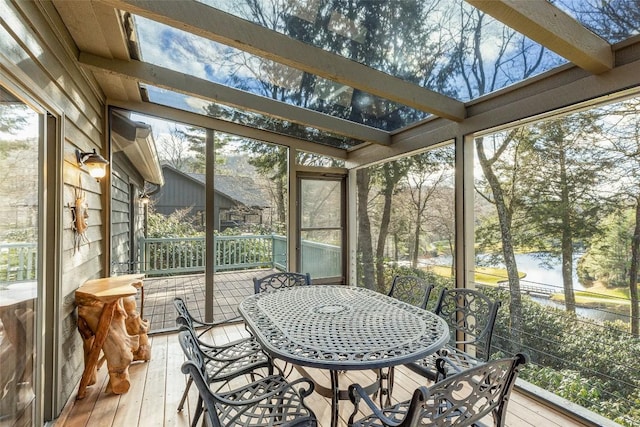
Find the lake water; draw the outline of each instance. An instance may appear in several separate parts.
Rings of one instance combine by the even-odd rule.
[[[521,281],[522,284],[531,285],[537,287],[545,287],[559,293],[563,293],[563,285],[561,263],[560,259],[545,259],[544,264],[540,257],[533,254],[515,254],[516,260],[519,272],[527,274]],[[582,308],[578,307],[575,312],[582,316],[599,320],[620,320],[628,322],[628,316],[623,315],[604,309],[600,309]],[[425,266],[432,265],[451,265],[451,257],[447,256],[438,257],[422,260],[421,265]],[[577,275],[577,264],[580,254],[577,254],[574,260],[573,271],[573,284],[574,290],[583,290],[587,289],[579,282]],[[552,306],[563,309],[563,305],[544,298],[533,298],[539,303]],[[504,264],[500,263],[491,266],[498,268],[504,268]]]

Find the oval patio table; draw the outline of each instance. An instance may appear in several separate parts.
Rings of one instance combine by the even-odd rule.
[[[330,396],[332,400],[332,427],[337,426],[339,400],[348,398],[346,391],[338,388],[338,371],[391,368],[389,382],[392,384],[392,367],[423,358],[441,348],[449,340],[449,330],[445,321],[433,313],[365,288],[349,286],[311,285],[269,291],[249,296],[239,306],[239,311],[257,340],[272,357],[284,360],[298,366],[330,370],[331,383]]]

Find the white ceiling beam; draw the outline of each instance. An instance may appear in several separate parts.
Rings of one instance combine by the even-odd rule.
[[[390,144],[390,136],[387,132],[367,126],[295,106],[279,101],[260,96],[195,77],[169,69],[137,61],[126,61],[104,58],[86,53],[80,53],[79,58],[80,64],[94,71],[124,77],[191,96],[230,106],[263,114],[307,126],[313,127],[327,132],[341,135],[360,140],[386,145]]]
[[[142,102],[132,102],[109,99],[107,105],[155,117],[159,119],[173,121],[188,125],[210,129],[256,140],[286,146],[290,148],[314,153],[340,159],[346,159],[347,155],[345,150],[300,139],[219,119],[157,104]]]
[[[471,5],[563,57],[578,66],[594,74],[599,74],[611,70],[614,64],[614,58],[611,46],[604,40],[588,30],[573,18],[546,0],[465,0]]]
[[[100,0],[118,8],[194,34],[304,71],[428,113],[459,122],[465,118],[465,108],[463,103],[451,98],[373,69],[354,61],[302,42],[208,6],[194,1],[114,0]]]

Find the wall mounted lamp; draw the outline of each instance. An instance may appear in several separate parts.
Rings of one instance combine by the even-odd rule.
[[[82,152],[76,149],[76,155],[79,166],[86,166],[87,170],[89,171],[90,175],[98,180],[104,177],[106,173],[106,165],[110,164],[106,159],[96,152],[96,149],[93,149],[93,152]]]

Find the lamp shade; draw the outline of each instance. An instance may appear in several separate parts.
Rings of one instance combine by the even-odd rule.
[[[93,148],[93,152],[83,152],[77,151],[78,163],[85,166],[92,177],[98,179],[103,178],[106,174],[106,167],[109,163],[106,159],[99,154]]]

